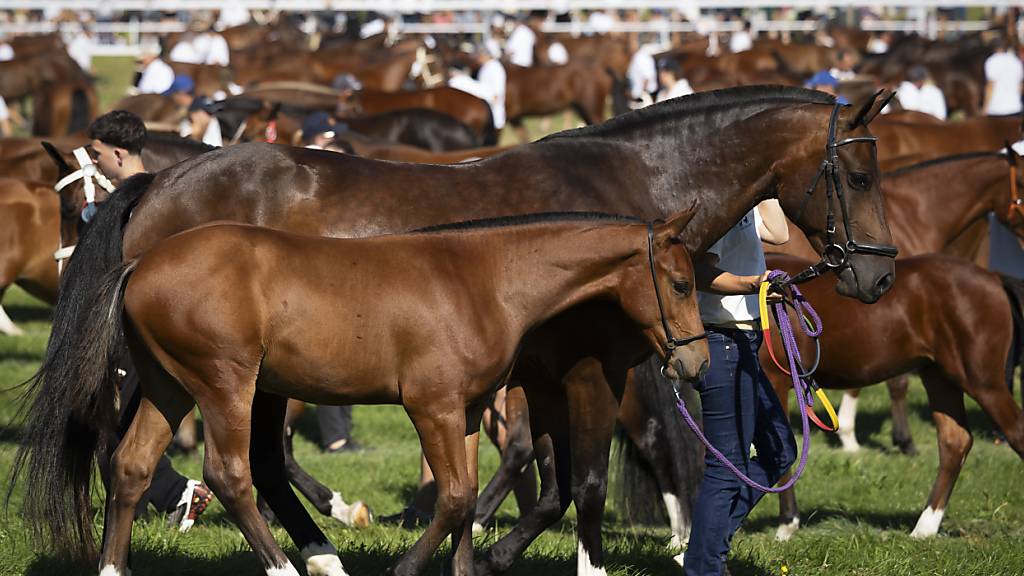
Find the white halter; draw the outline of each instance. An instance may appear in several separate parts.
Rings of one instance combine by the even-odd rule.
[[[95,203],[96,197],[95,184],[98,184],[109,193],[114,193],[115,187],[93,162],[84,147],[78,147],[73,152],[75,157],[81,168],[61,179],[54,186],[55,191],[59,193],[65,188],[79,179],[83,180],[86,204]],[[58,275],[62,274],[63,260],[70,258],[74,251],[75,245],[63,247],[63,240],[59,233],[59,248],[54,254],[58,269]]]

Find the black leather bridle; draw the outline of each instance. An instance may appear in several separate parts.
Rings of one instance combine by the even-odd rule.
[[[666,337],[666,366],[671,356],[671,353],[677,348],[682,347],[699,340],[708,338],[706,331],[690,337],[680,339],[674,337],[669,326],[666,318],[658,284],[658,280],[655,266],[653,250],[653,223],[649,222],[647,226],[648,254],[649,265],[661,321]]]
[[[841,179],[839,175],[839,162],[838,149],[851,143],[868,142],[875,146],[878,138],[871,136],[852,137],[836,142],[839,113],[842,105],[837,102],[831,112],[825,156],[801,204],[796,216],[796,221],[800,218],[816,190],[821,179],[825,178],[826,210],[826,245],[822,253],[821,261],[796,275],[787,283],[797,284],[815,278],[827,270],[837,271],[850,266],[849,257],[855,253],[895,258],[899,252],[895,246],[858,243],[853,239],[849,222],[848,208]],[[838,200],[847,240],[845,246],[838,243],[835,237],[835,216],[833,204],[833,196]]]

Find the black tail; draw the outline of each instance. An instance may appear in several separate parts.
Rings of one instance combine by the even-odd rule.
[[[1011,315],[1013,323],[1013,334],[1010,351],[1007,359],[1005,376],[1007,387],[1013,395],[1013,378],[1018,367],[1024,367],[1024,281],[1005,275],[1001,275],[1003,286],[1009,298],[1011,306]],[[1024,371],[1021,376],[1022,386],[1022,404],[1024,404]]]
[[[487,106],[488,114],[488,120],[482,135],[482,146],[496,146],[498,143],[498,132],[495,125],[494,117],[489,105]]]
[[[686,425],[676,409],[676,399],[670,383],[660,375],[660,364],[655,356],[633,369],[633,381],[635,392],[647,414],[644,446],[638,446],[619,429],[618,436],[620,440],[619,461],[620,470],[616,493],[617,505],[634,524],[663,524],[667,519],[660,494],[667,491],[674,494],[682,505],[685,516],[682,520],[687,523],[703,472],[703,447]],[[669,462],[670,486],[659,486],[652,469],[652,461],[658,452],[665,456],[660,460]],[[687,384],[683,394],[689,408],[695,405],[695,392]]]
[[[58,301],[54,311],[51,335],[41,367],[30,380],[21,400],[20,414],[22,433],[7,492],[7,503],[18,479],[23,475],[28,479],[24,500],[24,514],[38,540],[45,541],[47,534],[58,548],[90,556],[96,548],[92,532],[90,490],[94,460],[101,444],[116,425],[117,415],[115,404],[116,385],[113,379],[113,363],[122,352],[120,287],[131,268],[122,264],[122,244],[123,228],[131,209],[152,182],[153,174],[140,174],[129,179],[103,203],[79,243],[62,277]]]

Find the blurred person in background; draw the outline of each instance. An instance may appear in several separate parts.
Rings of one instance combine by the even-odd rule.
[[[511,64],[530,68],[534,62],[534,52],[537,41],[537,32],[546,16],[545,10],[535,10],[530,12],[526,19],[517,23],[508,37],[505,44],[505,56]]]
[[[813,76],[805,83],[804,87],[809,89],[821,91],[835,96],[840,104],[848,104],[846,98],[838,93],[840,83],[828,70],[821,70]]]
[[[654,98],[658,90],[658,77],[657,66],[653,56],[656,47],[649,45],[642,45],[633,55],[627,70],[627,75],[630,85],[630,95],[633,102],[630,107],[637,108],[647,106],[654,102]]]
[[[196,96],[188,107],[188,118],[182,122],[180,129],[180,135],[193,140],[200,141],[205,144],[218,147],[223,146],[223,141],[220,123],[215,114],[219,109],[219,104],[211,98],[206,96]]]
[[[734,53],[738,53],[750,50],[753,46],[753,37],[751,31],[751,23],[745,19],[741,30],[735,32],[730,36],[729,45],[730,52]]]
[[[897,94],[901,108],[908,110],[921,112],[932,115],[941,120],[947,120],[947,107],[943,93],[933,82],[927,69],[923,66],[918,65],[912,67],[907,71],[906,78],[898,87]]]
[[[856,64],[856,54],[850,50],[842,49],[836,51],[834,59],[836,65],[828,71],[835,79],[841,82],[854,79],[857,75],[853,68]]]
[[[659,63],[658,77],[661,88],[657,95],[656,101],[659,102],[669,99],[689,95],[695,92],[686,78],[681,77],[681,72],[679,63],[675,59],[669,58],[663,58]]]
[[[1022,111],[1022,87],[1024,87],[1024,66],[1019,58],[1009,49],[1006,40],[999,37],[994,44],[995,51],[985,62],[984,66],[986,79],[985,96],[985,114],[991,116],[998,116],[1018,114]]]
[[[338,91],[337,102],[335,108],[334,116],[338,118],[343,118],[351,116],[354,111],[352,100],[356,93],[362,89],[362,84],[352,73],[343,73],[334,78],[332,82],[332,88]]]
[[[170,89],[175,79],[174,70],[160,58],[160,47],[156,44],[148,44],[143,47],[139,62],[141,74],[137,84],[137,92],[145,93],[163,94]]]

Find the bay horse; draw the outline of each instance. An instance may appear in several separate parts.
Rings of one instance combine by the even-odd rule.
[[[612,77],[599,65],[583,61],[559,66],[545,66],[523,67],[506,63],[507,77],[505,107],[509,122],[518,126],[526,116],[551,114],[570,108],[574,109],[586,124],[601,123],[605,118],[605,108],[608,96],[612,88]]]
[[[321,239],[239,224],[213,224],[176,235],[114,271],[89,312],[89,329],[78,347],[84,362],[67,370],[83,380],[66,384],[79,400],[69,408],[110,424],[116,420],[110,379],[123,325],[135,364],[148,382],[137,415],[111,460],[112,492],[106,514],[106,536],[100,563],[104,574],[126,574],[134,509],[179,421],[198,402],[206,431],[204,476],[247,539],[268,575],[297,574],[257,511],[251,493],[255,486],[280,518],[291,516],[299,526],[290,528],[292,538],[313,540],[300,551],[310,574],[345,575],[337,553],[290,490],[284,469],[282,434],[287,397],[329,404],[370,403],[402,404],[414,426],[439,487],[437,512],[419,540],[388,572],[419,575],[442,541],[452,534],[451,574],[470,574],[474,566],[471,522],[476,490],[476,448],[484,399],[508,379],[525,335],[546,320],[581,303],[610,301],[635,324],[663,359],[670,379],[696,378],[707,368],[709,357],[695,296],[693,267],[679,236],[696,211],[692,207],[657,225],[592,214],[550,214],[441,226],[428,232],[360,239]],[[327,310],[348,320],[322,324]],[[89,499],[88,482],[78,486],[80,498]]]
[[[172,234],[215,220],[237,221],[320,236],[349,237],[408,230],[458,220],[546,211],[584,210],[630,214],[647,219],[663,217],[697,199],[700,206],[685,240],[691,253],[700,254],[763,198],[777,196],[785,210],[821,251],[837,241],[858,249],[857,238],[885,243],[889,240],[878,184],[878,172],[867,125],[885,102],[874,98],[855,108],[840,108],[830,96],[809,90],[774,87],[747,87],[674,99],[593,126],[561,133],[478,162],[452,166],[385,163],[316,150],[252,143],[222,148],[125,185],[104,204],[65,274],[48,350],[58,356],[76,337],[81,311],[71,303],[93,301],[102,276]],[[542,494],[537,506],[481,559],[477,572],[490,573],[506,570],[537,535],[560,518],[572,501],[577,505],[584,569],[604,569],[600,527],[603,512],[608,456],[616,406],[629,367],[614,355],[625,349],[600,327],[568,336],[545,324],[526,340],[522,361],[536,339],[546,337],[552,344],[535,348],[558,386],[530,416],[534,445],[542,470]],[[76,421],[69,415],[47,415],[50,375],[60,364],[46,364],[38,374],[38,401],[27,416],[21,461],[31,469],[44,469],[51,455],[72,455],[62,436],[40,432],[33,422]],[[838,270],[838,291],[870,303],[887,291],[894,279],[891,259],[857,249]],[[36,476],[38,501],[67,509],[74,507],[63,478]],[[823,167],[858,192],[829,201],[819,174]],[[846,218],[830,240],[825,222],[834,205],[845,205]],[[46,518],[70,519],[64,514],[27,515],[43,526]],[[67,521],[57,531],[65,535],[75,531]],[[570,446],[585,437],[589,450]],[[580,344],[580,333],[595,341]],[[757,143],[745,136],[759,133]]]
[[[367,115],[373,115],[396,110],[416,108],[428,108],[444,113],[469,126],[478,137],[483,145],[497,145],[497,136],[489,105],[484,101],[468,93],[445,86],[410,91],[388,92],[364,89],[354,94],[351,104],[355,110]]]
[[[50,304],[57,301],[57,267],[52,255],[57,248],[60,223],[59,204],[51,186],[45,183],[0,176],[0,230],[4,231],[0,236],[0,302],[7,288],[13,284],[18,284],[30,294]],[[21,331],[0,306],[0,333],[12,336],[21,335]]]
[[[972,444],[963,397],[965,393],[975,400],[1002,431],[1011,447],[1024,459],[1024,419],[1007,386],[1021,360],[1022,305],[1024,301],[1024,283],[983,269],[965,260],[947,255],[933,254],[897,260],[896,267],[901,280],[885,298],[871,307],[835,297],[827,284],[814,280],[800,287],[819,314],[825,327],[820,340],[821,360],[814,379],[827,389],[855,389],[915,370],[922,376],[938,435],[939,471],[926,506],[910,536],[921,538],[936,535],[953,488]],[[791,380],[774,365],[765,348],[761,349],[761,363],[786,407]],[[797,273],[807,262],[790,256],[768,254],[768,268]],[[781,494],[781,514],[796,526],[800,525],[794,489]],[[814,358],[814,347],[800,329],[796,331],[803,358]],[[782,349],[777,330],[772,329],[776,350]]]
[[[86,130],[97,114],[99,104],[97,95],[91,81],[78,81],[54,82],[43,85],[33,94],[33,119],[32,134],[36,136],[64,136]]]
[[[1022,115],[1002,117],[976,117],[957,122],[948,122],[939,124],[883,121],[878,122],[873,131],[879,138],[878,153],[880,166],[884,172],[947,155],[997,149],[1007,142],[1015,142],[1022,138]]]
[[[1003,152],[977,152],[943,157],[886,173],[882,185],[886,206],[886,213],[894,243],[899,248],[901,257],[940,252],[973,260],[988,231],[988,214],[993,212],[998,220],[1024,240],[1024,220],[1013,207],[1016,203],[1013,190],[1024,189],[1024,174],[1018,173],[1018,155],[1009,147]],[[892,432],[893,444],[906,454],[916,453],[907,418],[907,396],[909,380],[904,376],[888,381],[892,404],[893,426]],[[844,395],[839,412],[840,429],[839,434],[844,450],[853,452],[859,449],[855,433],[855,419],[858,390],[850,389]],[[805,259],[814,258],[814,251],[804,240],[801,233],[791,227],[790,242],[785,245],[766,247],[766,251],[787,254]],[[981,229],[982,235],[973,234],[974,229]]]

